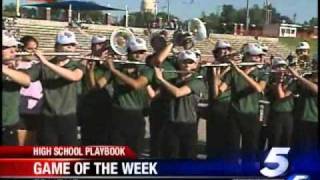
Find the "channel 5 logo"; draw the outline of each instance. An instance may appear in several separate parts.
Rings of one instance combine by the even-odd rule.
[[[260,173],[265,176],[271,178],[283,175],[288,169],[289,164],[287,156],[290,150],[290,148],[286,147],[275,147],[271,149],[264,162],[264,166],[266,166],[260,170]]]

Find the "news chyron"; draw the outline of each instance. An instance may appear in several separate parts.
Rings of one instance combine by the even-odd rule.
[[[141,178],[145,177],[152,178],[166,177],[175,178],[205,178],[228,179],[277,179],[300,180],[307,180],[315,176],[319,175],[319,161],[314,161],[306,159],[306,157],[291,158],[291,152],[289,147],[274,147],[261,156],[260,162],[252,164],[239,162],[238,160],[235,164],[228,161],[204,160],[157,160],[137,158],[137,155],[129,148],[125,146],[25,146],[2,146],[0,149],[0,176],[3,178],[105,178],[120,177]],[[318,157],[313,157],[314,160]],[[304,163],[309,162],[309,164]]]

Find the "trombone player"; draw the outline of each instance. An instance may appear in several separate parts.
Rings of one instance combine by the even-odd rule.
[[[271,102],[271,108],[270,119],[268,128],[269,134],[269,147],[291,147],[292,140],[293,124],[294,95],[293,93],[296,88],[296,81],[290,76],[288,76],[287,68],[288,64],[283,58],[275,57],[272,61],[272,71],[269,84],[270,86],[268,89],[268,96]]]
[[[78,115],[81,126],[82,136],[81,140],[83,145],[102,144],[110,144],[111,118],[111,112],[112,114],[111,105],[111,94],[107,89],[111,77],[111,73],[109,69],[105,67],[105,65],[97,61],[84,60],[86,65],[86,73],[84,77],[82,82],[84,86],[82,86],[82,95],[80,98],[80,102],[78,106]],[[91,52],[88,56],[98,57],[104,60],[108,55],[112,53],[110,47],[108,50],[109,41],[106,36],[101,36],[97,35],[92,37],[91,42]]]
[[[230,88],[229,88],[223,92],[219,93],[218,88],[221,82],[228,72],[230,72],[231,66],[227,66],[225,67],[216,67],[208,69],[208,73],[209,87],[211,97],[209,97],[209,118],[207,122],[207,152],[208,158],[224,158],[232,152],[234,151],[235,147],[233,147],[236,143],[235,144],[234,129],[234,125],[230,119],[229,114],[229,108],[231,97],[231,92]],[[215,43],[215,47],[212,51],[214,58],[216,64],[229,62],[231,59],[227,56],[231,53],[232,49],[231,44],[225,41],[219,40]]]
[[[239,151],[240,133],[242,137],[241,157],[242,159],[242,170],[244,171],[248,168],[254,168],[257,161],[257,156],[260,130],[262,123],[258,121],[259,113],[259,101],[263,95],[268,79],[268,75],[263,70],[256,67],[244,67],[240,68],[231,60],[232,70],[222,80],[217,89],[217,96],[225,92],[229,89],[231,89],[231,100],[230,115],[231,121],[236,124],[234,134],[237,140],[235,146]],[[244,47],[244,61],[257,62],[261,62],[264,53],[260,46],[254,43],[250,43]]]
[[[111,72],[111,79],[110,83],[112,83],[114,89],[113,102],[112,122],[111,143],[115,145],[127,145],[135,151],[139,157],[141,154],[143,148],[143,144],[145,129],[145,124],[143,110],[147,107],[148,101],[147,93],[145,87],[147,84],[147,80],[140,75],[144,66],[130,65],[126,65],[120,66],[118,70],[113,63],[113,58],[109,56],[106,61],[105,64]],[[147,54],[147,48],[145,40],[138,38],[128,40],[127,44],[128,60],[133,61],[144,61]]]
[[[41,52],[37,50],[33,50],[38,59],[39,58],[40,63],[27,70],[33,81],[40,80],[43,86],[44,98],[44,103],[41,115],[41,124],[39,130],[39,145],[78,145],[77,132],[77,127],[78,123],[76,115],[76,111],[78,91],[78,82],[82,79],[84,72],[84,68],[80,62],[74,61],[72,59],[65,56],[57,56],[50,60],[43,56]],[[55,50],[57,52],[75,52],[78,43],[74,33],[67,30],[59,32],[56,37]]]
[[[15,64],[16,49],[19,43],[15,38],[15,37],[5,30],[2,30],[2,87],[2,99],[3,97],[2,104],[2,145],[19,145],[18,140],[17,133],[19,122],[19,112],[20,94],[19,92],[21,87],[28,87],[31,82],[30,76],[23,72],[16,70]]]

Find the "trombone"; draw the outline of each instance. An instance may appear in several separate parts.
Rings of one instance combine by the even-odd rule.
[[[41,54],[45,56],[80,56],[80,53],[74,52],[42,52]],[[32,52],[18,52],[17,51],[16,56],[33,56],[36,54]]]
[[[121,60],[113,60],[114,63],[125,64],[140,65],[146,65],[146,63],[144,62],[137,61]],[[75,56],[77,57],[74,57],[74,59],[84,60],[93,61],[104,62],[105,60],[104,58],[94,57],[78,56],[80,57]]]
[[[77,61],[85,60],[94,61],[101,61],[99,62],[105,61],[105,59],[97,57],[81,56],[81,54],[76,52],[43,52],[42,55],[47,56],[63,56],[72,57],[72,60]],[[119,60],[113,60],[114,63],[125,64],[143,65],[147,64],[146,63],[137,61]],[[36,53],[30,52],[17,52],[16,56],[34,56],[35,54]],[[31,59],[26,59],[24,60],[28,60],[32,61]]]
[[[241,63],[236,63],[236,65],[240,67],[249,66],[261,66],[265,65],[265,63],[257,62],[239,62]],[[202,67],[224,67],[231,66],[231,63],[218,63],[216,64],[206,64],[200,66]]]

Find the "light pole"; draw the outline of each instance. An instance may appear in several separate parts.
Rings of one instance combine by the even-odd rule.
[[[170,19],[170,13],[169,15],[170,11],[170,0],[167,0],[167,23],[169,23]]]
[[[247,0],[247,4],[246,15],[246,32],[248,32],[250,20],[249,13],[249,0]]]

